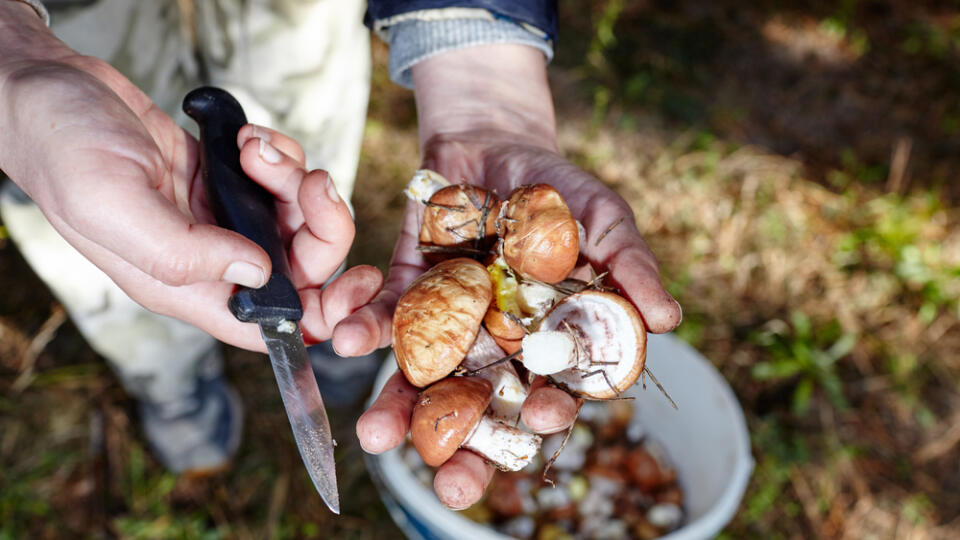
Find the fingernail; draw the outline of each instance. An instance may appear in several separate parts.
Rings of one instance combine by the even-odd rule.
[[[261,139],[261,141],[265,141],[270,142],[271,140],[270,133],[266,129],[262,127],[257,125],[253,125],[252,132],[252,137]]]
[[[328,174],[328,178],[326,186],[326,191],[329,199],[335,203],[339,203],[341,199],[331,178]]]
[[[266,282],[264,271],[259,266],[243,261],[235,261],[229,265],[223,274],[221,280],[252,288],[261,288]]]
[[[682,322],[683,314],[682,306],[680,304],[675,298],[674,300],[677,305],[678,309],[680,312],[680,317],[677,324],[678,325]]]
[[[278,164],[282,160],[282,156],[279,151],[270,144],[266,140],[261,138],[259,146],[259,155],[266,163],[273,164]]]

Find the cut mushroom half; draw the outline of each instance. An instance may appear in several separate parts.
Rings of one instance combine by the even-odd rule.
[[[427,465],[436,467],[447,461],[459,447],[468,449],[480,455],[502,471],[517,471],[528,465],[538,452],[541,441],[540,437],[497,421],[483,414],[491,398],[492,386],[488,381],[475,377],[450,377],[434,384],[422,391],[414,408],[411,421],[411,436],[414,446]]]
[[[646,350],[646,331],[638,312],[630,302],[615,293],[585,289],[562,300],[544,317],[537,332],[527,335],[522,342],[524,366],[533,372],[549,376],[552,381],[576,395],[592,399],[611,399],[619,396],[636,382],[643,370]]]

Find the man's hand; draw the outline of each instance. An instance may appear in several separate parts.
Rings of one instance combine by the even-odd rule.
[[[54,227],[74,247],[111,277],[125,292],[147,309],[192,323],[221,340],[247,349],[265,349],[256,327],[236,321],[225,306],[237,283],[254,288],[263,285],[271,272],[270,259],[259,246],[237,234],[214,225],[204,198],[197,141],[155,106],[149,98],[111,67],[99,60],[78,55],[54,38],[36,17],[17,3],[0,1],[0,73],[0,166],[38,205]],[[351,245],[355,229],[349,212],[324,171],[305,171],[303,151],[296,142],[271,130],[246,126],[240,133],[241,163],[248,175],[277,197],[283,235],[288,243],[294,285],[299,289],[304,306],[303,332],[308,343],[330,338],[335,323],[371,299],[383,282],[378,270],[368,267],[352,268],[321,292],[321,286],[339,267]]]
[[[680,307],[660,284],[656,260],[637,231],[631,209],[625,201],[593,177],[557,155],[553,109],[542,55],[534,49],[518,45],[491,45],[460,50],[432,57],[415,66],[414,73],[424,167],[435,170],[452,181],[486,186],[504,198],[519,184],[549,183],[562,194],[574,216],[584,225],[588,238],[580,250],[598,272],[610,271],[610,278],[638,308],[648,329],[656,334],[672,330],[680,321]],[[418,250],[418,204],[410,202],[385,287],[373,302],[340,323],[334,343],[342,354],[362,354],[375,345],[388,346],[392,311],[405,286],[429,267]],[[361,444],[368,452],[379,453],[399,445],[406,434],[417,392],[400,374],[393,377],[368,411],[359,420],[357,430]],[[492,475],[492,468],[476,455],[462,449],[437,471],[434,486],[441,501],[452,508],[464,508],[479,500]],[[573,421],[578,404],[565,392],[536,381],[520,413],[525,424],[537,432],[550,433],[564,429]]]

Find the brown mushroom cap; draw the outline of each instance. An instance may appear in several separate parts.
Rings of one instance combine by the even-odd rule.
[[[498,345],[508,354],[512,354],[521,348],[521,341],[525,334],[524,328],[515,318],[511,318],[508,314],[496,308],[494,303],[493,302],[484,317],[484,324],[490,334]]]
[[[413,281],[398,301],[394,314],[392,332],[394,350],[398,365],[410,383],[418,387],[423,387],[448,375],[463,359],[475,339],[493,295],[489,274],[484,266],[466,257],[441,262]]]
[[[510,340],[492,336],[492,338],[497,345],[507,354],[513,354],[522,349],[522,340]]]
[[[426,465],[437,467],[449,459],[471,433],[481,418],[491,399],[492,387],[488,381],[475,377],[450,377],[434,384],[422,391],[413,410],[411,422],[411,437],[414,445]]]
[[[631,450],[627,456],[624,465],[624,469],[634,484],[649,492],[669,483],[671,479],[668,475],[663,472],[660,464],[657,459],[642,447],[638,447]]]
[[[558,372],[550,376],[553,381],[575,394],[594,399],[609,399],[617,396],[634,384],[644,368],[646,347],[646,330],[636,309],[629,301],[615,293],[595,290],[585,290],[567,297],[555,306],[544,318],[539,330],[572,331],[578,346],[582,348],[582,356],[577,367]]]
[[[559,193],[546,183],[519,187],[513,191],[506,205],[501,227],[505,231],[503,235],[503,256],[507,263],[523,276],[548,283],[556,283],[566,278],[575,266],[579,252],[579,233],[576,221]]]
[[[457,184],[440,189],[431,196],[424,214],[420,234],[420,243],[444,246],[452,246],[474,242],[482,238],[493,239],[496,235],[496,220],[500,210],[500,200],[493,192],[477,186],[462,184]],[[484,228],[481,232],[481,222]]]

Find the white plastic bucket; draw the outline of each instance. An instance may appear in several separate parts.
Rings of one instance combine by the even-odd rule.
[[[663,446],[676,470],[685,495],[686,522],[683,526],[662,538],[670,540],[698,540],[712,538],[732,519],[739,505],[753,468],[749,437],[741,407],[728,384],[710,362],[691,347],[671,335],[650,335],[648,340],[647,365],[678,405],[679,410],[674,410],[664,396],[648,381],[646,390],[637,384],[627,394],[634,397],[634,416],[644,427],[650,438]],[[504,540],[509,538],[487,527],[475,523],[444,507],[430,490],[421,484],[402,460],[399,451],[395,450],[376,456],[367,456],[368,468],[393,519],[409,538],[416,540]],[[391,355],[379,374],[375,387],[376,395],[396,368]]]

